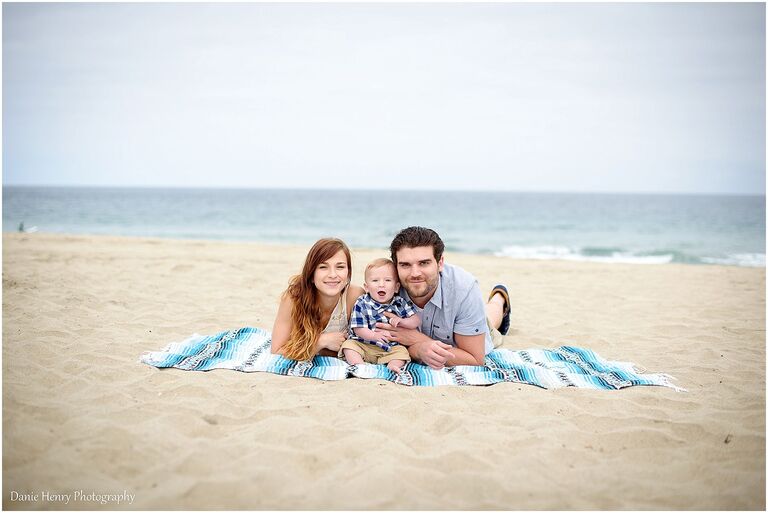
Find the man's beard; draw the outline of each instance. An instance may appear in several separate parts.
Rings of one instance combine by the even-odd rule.
[[[418,299],[432,294],[437,288],[438,277],[435,277],[433,282],[426,280],[410,284],[407,282],[403,284],[405,287],[408,294],[411,299]],[[417,290],[414,286],[418,287]]]

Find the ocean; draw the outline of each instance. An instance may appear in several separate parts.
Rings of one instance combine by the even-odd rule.
[[[387,248],[392,238],[403,226],[420,225],[436,229],[450,251],[495,255],[513,258],[653,264],[714,264],[765,267],[765,196],[734,196],[615,194],[360,190],[307,190],[58,187],[3,186],[3,231],[18,231],[21,223],[26,231],[303,244],[309,245],[321,237],[336,236],[355,247]]]

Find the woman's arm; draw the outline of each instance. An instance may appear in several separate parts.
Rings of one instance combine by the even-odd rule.
[[[342,343],[349,338],[349,333],[345,332],[341,333],[327,333],[321,334],[318,343],[318,354],[322,356],[336,356]],[[347,322],[351,316],[356,300],[366,292],[361,287],[356,285],[350,284],[347,290],[346,300]]]
[[[290,336],[292,325],[292,321],[291,317],[293,304],[292,300],[286,296],[281,299],[272,332],[271,351],[274,354],[284,354],[282,348],[288,341]]]
[[[317,355],[325,356],[336,356],[341,346],[348,337],[348,333],[344,332],[329,332],[327,333],[321,333],[318,339],[316,346]]]
[[[283,346],[289,341],[292,327],[292,315],[293,301],[288,297],[283,297],[280,303],[272,332],[272,337],[271,350],[272,354],[279,354],[284,355]],[[347,337],[347,333],[321,333],[318,339],[316,350],[318,354],[331,356],[335,356],[341,345]]]

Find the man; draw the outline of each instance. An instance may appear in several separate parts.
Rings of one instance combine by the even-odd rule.
[[[401,294],[414,303],[421,318],[421,330],[392,327],[388,324],[378,323],[376,329],[384,332],[390,339],[407,347],[412,358],[436,369],[458,365],[484,365],[485,356],[501,343],[501,335],[505,335],[509,328],[510,304],[506,287],[497,284],[485,304],[477,281],[471,274],[456,266],[445,264],[443,258],[444,244],[435,230],[421,227],[409,227],[397,234],[390,245],[391,257],[396,266],[401,284]]]

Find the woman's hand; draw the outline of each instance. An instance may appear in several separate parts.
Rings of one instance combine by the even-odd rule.
[[[345,332],[331,332],[327,333],[323,333],[319,336],[318,343],[318,350],[327,349],[333,352],[339,353],[338,352],[343,342],[347,340],[347,336]]]

